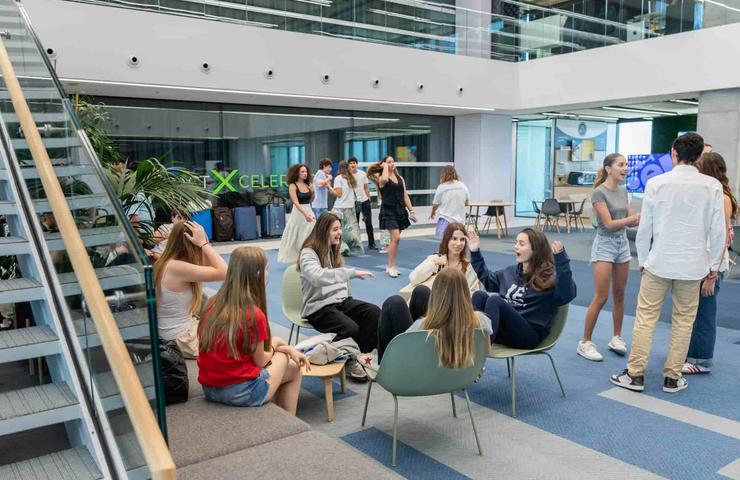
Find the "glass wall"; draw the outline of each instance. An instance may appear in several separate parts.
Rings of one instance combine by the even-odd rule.
[[[130,163],[154,156],[164,158],[165,163],[176,163],[202,175],[205,182],[218,189],[241,192],[269,189],[286,194],[285,174],[291,165],[305,162],[314,172],[320,159],[328,156],[335,164],[354,155],[364,168],[390,154],[395,157],[400,172],[405,178],[413,204],[420,206],[429,206],[443,166],[453,163],[453,117],[308,109],[113,98],[97,98],[93,101],[105,103],[111,115],[110,125],[106,126]],[[229,174],[237,169],[228,186],[218,181],[212,170]]]
[[[534,217],[535,213],[533,203],[553,196],[553,140],[555,121],[551,120],[518,121],[516,132],[516,168],[515,191],[515,216]]]
[[[210,2],[198,0],[75,0],[193,16],[271,29],[283,30],[455,54],[468,55],[515,62],[635,41],[740,21],[740,0],[707,1],[701,0],[565,0],[538,0],[534,1],[496,0],[481,3],[451,0],[265,0],[223,0]]]

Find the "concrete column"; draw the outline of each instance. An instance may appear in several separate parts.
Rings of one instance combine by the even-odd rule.
[[[697,130],[704,138],[706,142],[710,143],[715,151],[721,154],[727,163],[729,183],[736,195],[740,188],[740,169],[738,163],[740,156],[740,89],[715,90],[699,94],[699,109]]]
[[[512,123],[510,115],[474,114],[455,117],[455,166],[463,182],[468,186],[472,199],[481,201],[497,199],[514,202],[514,161],[512,139]],[[507,209],[507,218],[513,218],[513,207]]]
[[[484,58],[490,58],[491,47],[490,44],[491,0],[458,0],[455,7],[461,7],[456,9],[456,26],[457,54],[462,55]]]

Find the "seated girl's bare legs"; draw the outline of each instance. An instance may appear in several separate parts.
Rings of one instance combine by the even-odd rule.
[[[276,393],[275,398],[275,403],[293,415],[296,415],[298,399],[302,380],[302,371],[298,364],[289,358],[287,364],[287,369],[283,378],[282,384]]]

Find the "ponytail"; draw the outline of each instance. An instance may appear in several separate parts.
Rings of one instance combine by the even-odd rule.
[[[593,188],[595,189],[605,182],[608,176],[608,175],[604,167],[601,167],[597,173],[596,178],[594,182]]]
[[[608,172],[606,171],[606,167],[611,167],[617,159],[625,157],[619,153],[612,153],[605,156],[603,161],[602,168],[598,171],[596,179],[594,183],[594,189],[598,188],[602,184],[605,182],[608,176]]]

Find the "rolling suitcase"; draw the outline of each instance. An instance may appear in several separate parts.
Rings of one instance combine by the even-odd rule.
[[[231,241],[234,236],[234,221],[231,208],[226,207],[217,207],[213,209],[213,237],[214,241]]]
[[[249,240],[254,240],[258,238],[257,216],[255,207],[238,207],[233,209],[234,227],[234,239],[242,241]]]
[[[196,223],[197,223],[203,227],[207,236],[210,242],[212,238],[212,222],[211,209],[191,213],[191,220]]]
[[[265,206],[263,209],[261,217],[261,228],[263,237],[278,237],[282,236],[286,224],[285,211],[285,206],[273,203]]]

